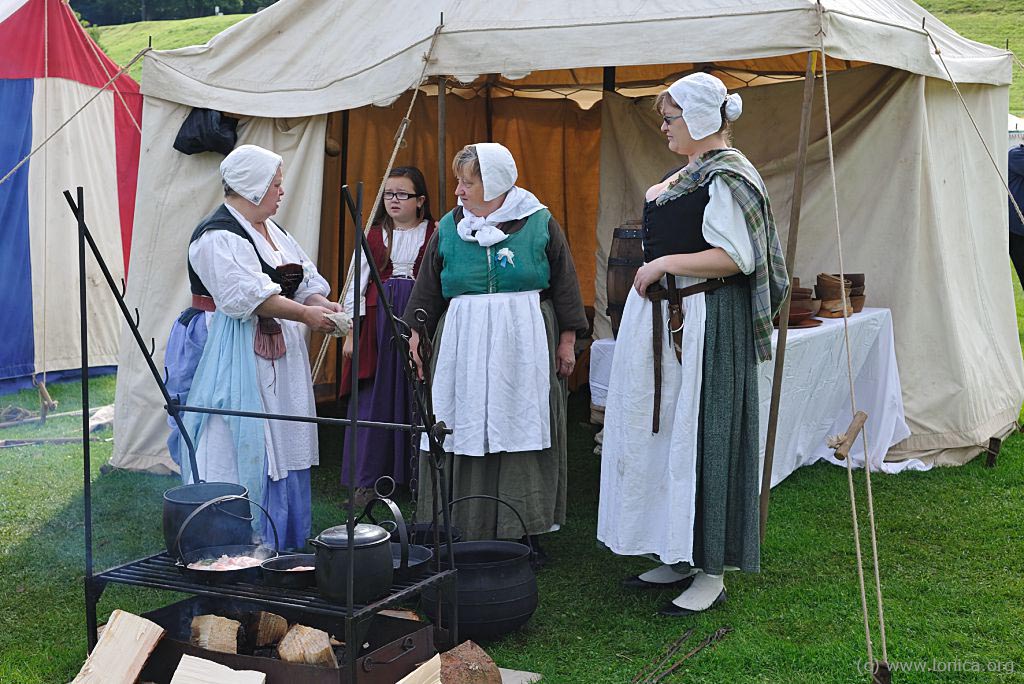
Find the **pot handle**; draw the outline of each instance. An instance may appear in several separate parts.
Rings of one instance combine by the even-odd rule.
[[[453,508],[456,503],[471,499],[484,499],[491,500],[506,506],[513,512],[518,519],[524,531],[524,537],[529,548],[532,560],[535,553],[532,544],[528,530],[523,519],[517,509],[509,503],[497,497],[486,495],[468,495],[452,500],[449,504],[449,511]]]
[[[180,546],[180,542],[183,534],[186,528],[199,513],[209,507],[215,506],[233,500],[244,500],[253,505],[257,506],[263,511],[271,525],[272,530],[274,534],[274,545],[275,553],[279,553],[279,538],[275,523],[265,507],[245,496],[237,495],[225,495],[205,502],[199,506],[186,517],[179,529],[175,539],[174,549],[177,553],[179,561],[183,559],[183,555]],[[247,519],[235,514],[230,514],[234,517],[241,519]],[[252,520],[251,516],[247,520]]]
[[[392,513],[399,537],[401,550],[400,561],[400,568],[404,570],[408,568],[408,532],[404,517],[399,508],[391,499],[384,497],[376,497],[369,501],[363,511],[356,520],[357,523],[365,518],[373,523],[378,524],[372,514],[372,510],[378,502],[381,502],[390,508]]]

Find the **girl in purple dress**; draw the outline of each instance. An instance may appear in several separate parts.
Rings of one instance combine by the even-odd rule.
[[[388,299],[396,316],[404,313],[426,245],[435,229],[423,173],[417,167],[398,167],[391,172],[385,184],[385,189],[367,237],[372,257],[381,275],[384,292],[379,292],[371,282],[369,265],[364,259],[361,266],[359,307],[360,323],[359,401],[357,407],[350,407],[350,414],[361,420],[401,423],[411,423],[411,389],[403,370],[404,363],[397,350],[385,307],[379,301],[382,296]],[[373,485],[380,476],[391,476],[399,486],[408,482],[410,463],[414,448],[408,432],[361,427],[354,443],[351,428],[346,433],[341,482],[352,490],[353,484],[348,481],[350,458],[357,452],[355,490],[356,506],[363,506],[373,495]],[[349,335],[343,345],[344,364],[340,388],[340,396],[346,396],[351,392],[353,339]],[[354,315],[354,292],[350,287],[344,302],[345,311]]]

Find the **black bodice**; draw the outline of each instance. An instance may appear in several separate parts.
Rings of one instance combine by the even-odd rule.
[[[660,206],[653,201],[645,202],[643,210],[643,241],[644,261],[648,263],[659,257],[671,254],[686,254],[704,251],[713,248],[704,238],[702,231],[704,212],[710,198],[708,185],[699,187],[687,194],[671,200]]]

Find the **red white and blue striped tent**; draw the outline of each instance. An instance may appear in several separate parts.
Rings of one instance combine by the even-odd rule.
[[[0,313],[0,392],[29,384],[34,375],[80,368],[77,245],[76,224],[62,195],[63,190],[84,186],[87,220],[114,276],[125,276],[132,232],[139,154],[142,101],[137,83],[119,70],[84,31],[66,2],[59,0],[0,0]],[[92,367],[116,365],[120,324],[116,306],[91,255],[89,259],[90,363]]]

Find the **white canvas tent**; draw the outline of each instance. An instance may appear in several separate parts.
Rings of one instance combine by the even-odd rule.
[[[349,111],[347,179],[376,189],[403,106],[386,107],[417,83],[435,26],[445,16],[426,74],[455,77],[463,83],[448,100],[444,162],[462,144],[482,140],[487,133],[511,147],[521,166],[521,184],[537,192],[566,228],[587,297],[602,312],[606,251],[612,228],[638,213],[643,190],[673,164],[648,105],[630,97],[650,93],[683,72],[707,68],[743,93],[745,107],[734,137],[763,172],[786,240],[806,54],[818,47],[822,29],[828,65],[846,269],[868,272],[870,304],[892,308],[907,420],[913,435],[888,455],[961,464],[1014,424],[1024,393],[1024,371],[1018,342],[1006,244],[1006,200],[995,172],[934,51],[921,19],[962,91],[990,150],[1002,150],[1012,58],[1009,53],[963,39],[911,2],[774,0],[739,2],[511,1],[499,12],[481,0],[382,4],[361,0],[328,4],[305,0],[283,0],[198,47],[149,54],[143,71],[143,147],[131,266],[130,302],[142,311],[143,335],[161,341],[189,295],[184,265],[188,231],[218,202],[217,155],[182,156],[170,148],[173,136],[193,105],[241,114],[240,141],[266,145],[284,154],[287,195],[279,218],[311,253],[329,254],[338,238],[328,230],[337,161],[324,154],[325,136],[336,137],[338,111]],[[118,379],[114,465],[154,470],[168,468],[159,395],[131,338],[123,338]],[[836,269],[835,229],[819,87],[812,126],[795,273],[807,277]],[[415,163],[437,179],[436,86],[417,102],[403,163]],[[602,92],[603,66],[615,66],[618,93]],[[596,333],[608,335],[607,323],[598,317]]]

